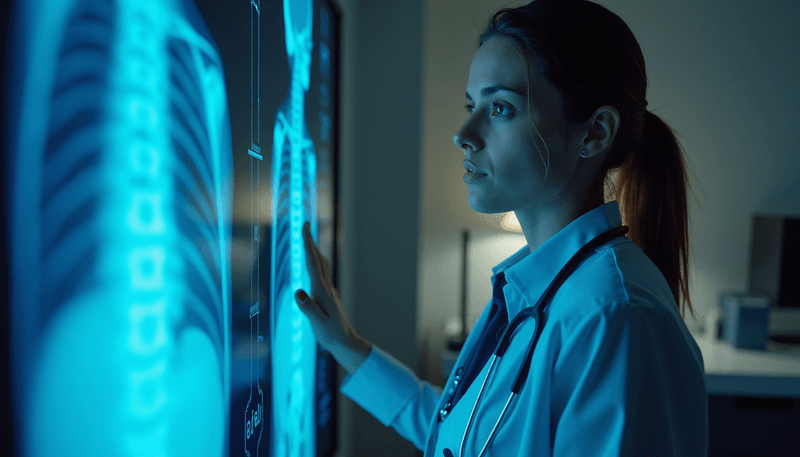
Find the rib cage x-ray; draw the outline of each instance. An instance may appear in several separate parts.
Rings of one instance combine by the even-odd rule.
[[[230,256],[231,145],[222,61],[192,2],[124,0],[47,0],[17,3],[24,58],[15,69],[14,77],[21,78],[17,136],[9,162],[14,193],[10,201],[11,227],[12,361],[19,456],[227,456],[229,400]]]
[[[336,365],[331,355],[322,350],[294,300],[295,290],[309,287],[301,228],[309,220],[313,237],[330,264],[333,283],[338,286],[336,213],[339,13],[332,0],[17,0],[12,5],[12,46],[5,76],[13,97],[5,107],[6,131],[4,224],[8,240],[8,323],[10,386],[8,393],[14,456],[329,457],[336,451]]]

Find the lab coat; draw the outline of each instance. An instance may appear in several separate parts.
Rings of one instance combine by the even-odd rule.
[[[707,396],[701,351],[686,327],[663,275],[636,245],[626,238],[618,238],[596,249],[564,283],[545,312],[545,325],[533,355],[528,379],[507,413],[486,455],[497,456],[703,456],[707,455]],[[450,396],[441,394],[443,390],[419,379],[415,373],[374,344],[369,355],[357,372],[347,376],[339,390],[430,457],[441,457],[446,447],[457,457],[462,436],[489,364],[485,366],[443,422],[437,413]],[[504,272],[507,282],[503,289],[510,321],[523,308],[533,306],[564,264],[586,243],[601,233],[622,225],[617,201],[603,204],[575,220],[530,254],[527,246],[493,268],[492,284],[497,273]],[[522,324],[489,380],[466,445],[465,456],[478,456],[506,401],[533,332],[533,317]],[[486,326],[491,301],[486,307],[466,341],[453,370],[464,365]],[[448,390],[454,385],[452,372],[444,388]]]

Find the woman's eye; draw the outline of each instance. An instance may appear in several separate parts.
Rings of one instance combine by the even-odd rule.
[[[491,109],[490,114],[493,116],[509,117],[512,113],[509,108],[497,102],[491,103]],[[468,114],[472,114],[476,108],[474,104],[467,103],[464,106]]]
[[[504,106],[498,103],[493,103],[492,106],[492,115],[501,116],[508,114],[508,109]]]

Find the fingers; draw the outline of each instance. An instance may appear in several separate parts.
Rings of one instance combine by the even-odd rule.
[[[306,262],[312,282],[314,282],[321,276],[320,273],[319,263],[316,250],[310,234],[310,223],[306,222],[302,228],[302,234],[306,255]]]
[[[316,300],[312,300],[301,288],[295,294],[296,301],[300,309],[306,314],[311,313],[317,319],[321,319],[323,314],[326,318],[330,317],[329,312],[320,304]]]
[[[307,263],[309,266],[313,264],[316,268],[316,272],[321,284],[320,285],[324,287],[328,287],[330,274],[327,259],[323,256],[314,242],[310,230],[310,222],[306,221],[303,225],[302,230],[302,234],[305,245],[307,257]]]
[[[310,222],[305,222],[302,228],[302,234],[304,241],[307,254],[311,256],[313,261],[313,264],[319,267],[320,265],[319,257],[319,253],[313,240],[310,231]]]

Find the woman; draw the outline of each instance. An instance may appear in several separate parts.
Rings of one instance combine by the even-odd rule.
[[[345,319],[337,292],[330,283],[327,265],[304,228],[313,299],[298,290],[297,299],[320,341],[350,373],[340,390],[431,456],[665,455],[696,456],[707,454],[707,405],[702,357],[678,310],[691,309],[687,291],[687,222],[686,179],[679,146],[669,126],[646,110],[646,77],[641,49],[625,22],[605,8],[585,0],[544,0],[497,12],[483,34],[471,66],[467,90],[467,119],[454,136],[455,145],[463,150],[470,207],[481,213],[516,212],[528,245],[493,269],[494,296],[473,329],[443,391],[419,380],[413,372],[359,336]],[[537,317],[520,324],[500,362],[493,366],[490,357],[507,322],[535,307],[548,285],[582,246],[597,236],[621,226],[620,208],[624,211],[630,239],[618,235],[589,251]],[[537,327],[540,333],[520,392],[505,409],[511,389]],[[612,172],[617,174],[616,200],[604,204],[604,185]]]

